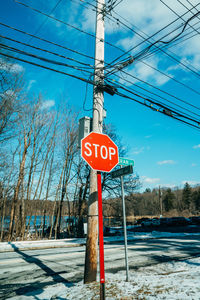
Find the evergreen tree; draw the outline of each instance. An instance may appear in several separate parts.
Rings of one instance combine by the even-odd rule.
[[[172,189],[168,188],[165,195],[164,194],[163,202],[165,210],[166,211],[168,212],[169,211],[172,209],[173,209],[174,205],[175,195],[171,190]]]
[[[198,213],[200,210],[200,187],[199,189],[193,192],[192,195],[192,201],[194,205],[195,210],[194,213]]]
[[[190,185],[186,182],[183,189],[182,196],[183,208],[185,209],[189,209],[191,204],[192,196],[191,198],[192,194],[192,193]]]

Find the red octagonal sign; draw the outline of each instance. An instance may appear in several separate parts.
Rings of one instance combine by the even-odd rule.
[[[118,148],[112,140],[107,135],[93,132],[91,132],[91,133],[81,140],[81,155],[84,160],[89,164],[91,168],[98,171],[109,172],[119,163]]]

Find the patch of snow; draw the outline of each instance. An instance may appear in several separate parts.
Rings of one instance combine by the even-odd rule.
[[[28,241],[6,242],[0,242],[0,252],[11,251],[15,251],[15,249],[20,250],[50,248],[67,247],[71,247],[83,245],[87,242],[85,238],[70,238],[68,239],[48,240]],[[132,233],[134,232],[128,232],[127,235],[127,240],[130,241],[137,239],[151,239],[156,238],[183,237],[187,237],[191,236],[191,233],[175,233],[165,232],[153,231],[151,232],[138,232]],[[120,236],[116,236],[104,237],[104,243],[117,242],[121,241],[122,243],[124,239],[122,231]],[[200,233],[192,233],[193,236],[200,236]]]
[[[129,300],[133,299],[150,300],[155,299],[160,300],[164,299],[173,300],[200,300],[200,288],[199,284],[200,272],[200,258],[193,258],[177,262],[171,262],[159,264],[147,267],[142,267],[137,270],[133,270],[129,271],[130,278],[129,283],[125,281],[126,276],[125,271],[120,271],[115,274],[107,273],[106,276],[105,291],[107,300],[120,299]],[[36,294],[30,293],[25,296],[20,296],[20,300],[29,299],[29,300],[36,299],[65,299],[70,300],[79,299],[88,300],[99,299],[99,283],[95,282],[90,284],[85,284],[81,281],[70,286],[60,283],[47,288],[43,291],[39,292]],[[10,299],[19,299],[17,296]]]
[[[166,263],[162,263],[146,267],[141,267],[136,270],[129,270],[129,276],[130,280],[126,283],[126,275],[125,271],[120,271],[114,274],[106,272],[106,300],[120,299],[129,300],[133,299],[150,300],[154,299],[159,300],[165,299],[170,300],[200,300],[200,287],[199,283],[200,273],[200,258],[192,258],[176,262],[172,261]],[[84,284],[81,282],[68,284],[60,283],[50,286],[42,290],[37,290],[33,292],[11,298],[9,299],[23,300],[44,299],[48,300],[59,299],[76,300],[81,299],[86,300],[99,299],[99,283],[95,282],[90,284]],[[64,247],[72,245],[77,245],[85,243],[85,239],[66,239],[64,240],[51,240],[4,243],[0,243],[0,251],[9,251],[8,248],[12,248],[31,249],[47,247]],[[151,233],[128,233],[128,240],[138,239],[181,237],[191,237],[190,233],[171,233],[154,231]],[[104,237],[105,242],[119,241],[123,241],[123,236],[116,236],[112,237]],[[193,235],[198,236],[199,234],[192,234]]]

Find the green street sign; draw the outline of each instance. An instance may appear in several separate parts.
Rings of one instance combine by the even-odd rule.
[[[133,167],[132,165],[128,165],[128,166],[121,168],[115,171],[112,171],[110,174],[112,178],[115,178],[131,174],[133,173]]]
[[[134,161],[130,159],[119,157],[119,165],[130,165],[134,166]]]

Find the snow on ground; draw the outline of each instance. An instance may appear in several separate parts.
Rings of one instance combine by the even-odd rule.
[[[178,300],[200,300],[200,287],[199,283],[200,273],[200,258],[193,258],[176,262],[169,262],[147,267],[142,267],[137,270],[133,270],[129,271],[130,278],[129,282],[126,282],[126,275],[124,270],[116,273],[117,274],[106,273],[106,283],[105,285],[106,299],[109,300],[119,299],[124,300],[134,300],[138,299],[145,300],[157,299]],[[21,296],[20,300],[26,299],[30,300],[35,299],[59,299],[76,300],[80,299],[85,300],[92,300],[99,299],[99,283],[86,284],[84,285],[82,281],[70,287],[66,287],[65,285],[60,283],[47,288],[42,292],[35,295],[30,293],[25,296]],[[19,299],[17,296],[11,299]]]
[[[130,270],[129,273],[130,278],[129,282],[126,282],[126,275],[125,271],[120,271],[115,274],[106,273],[106,299],[109,300],[119,299],[124,300],[149,300],[153,299],[182,300],[200,300],[200,258],[192,258],[176,262],[171,262],[159,264],[147,267],[142,267],[136,270]],[[29,293],[24,296],[20,296],[20,300],[32,300],[36,299],[47,300],[59,299],[76,300],[80,299],[85,300],[92,300],[99,299],[99,283],[97,282],[90,284],[83,284],[83,282],[78,282],[68,286],[62,283],[57,284],[40,291],[36,290],[36,294]],[[10,251],[14,247],[22,249],[33,249],[51,246],[52,247],[64,247],[86,243],[84,239],[67,239],[65,240],[37,241],[18,242],[12,243],[14,246],[9,243],[0,243],[0,251]],[[184,236],[186,237],[192,234],[186,233],[175,233],[157,232],[155,231],[151,233],[133,233],[128,235],[128,239],[144,239],[164,237],[177,237]],[[106,237],[104,242],[109,242],[123,240],[123,236],[113,237]],[[19,297],[14,297],[10,299],[14,299],[19,300]]]
[[[41,249],[50,248],[67,247],[71,247],[80,246],[85,244],[86,240],[85,238],[70,238],[70,239],[48,240],[28,241],[6,242],[0,242],[0,252],[13,251],[17,248],[18,250]],[[191,233],[175,233],[165,232],[153,231],[148,233],[142,232],[136,232],[134,233],[128,232],[127,239],[128,241],[142,239],[160,238],[171,237],[187,237],[191,236]],[[104,243],[116,242],[123,241],[124,239],[123,235],[118,236],[104,237]],[[192,233],[192,235],[200,235],[200,233]]]

